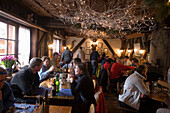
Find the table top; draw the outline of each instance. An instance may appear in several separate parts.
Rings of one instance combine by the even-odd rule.
[[[21,104],[15,103],[15,108],[16,106],[15,111],[16,113],[20,113],[24,112],[29,113],[35,113],[33,112],[41,113],[42,107],[42,105],[38,107],[37,107],[33,104],[22,104],[24,103]],[[57,113],[71,113],[72,107],[70,106],[59,106],[49,105],[49,113],[56,113],[57,110]]]
[[[169,89],[170,89],[170,84],[168,84],[167,80],[158,80],[158,83],[163,86]]]

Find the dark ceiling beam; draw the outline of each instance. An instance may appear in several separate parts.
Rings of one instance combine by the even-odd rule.
[[[135,33],[125,36],[126,39],[138,38],[139,37],[144,37],[146,35],[143,33]]]
[[[72,51],[73,55],[79,47],[85,42],[86,38],[83,38],[74,48]]]
[[[115,53],[114,51],[108,42],[106,41],[108,40],[102,39],[103,41],[109,49],[114,56]]]
[[[1,16],[10,20],[21,24],[26,26],[35,28],[45,32],[50,32],[45,29],[39,26],[32,24],[31,23],[26,21],[26,20],[20,18],[19,16],[11,14],[9,11],[3,11],[5,10],[0,8],[0,16]]]

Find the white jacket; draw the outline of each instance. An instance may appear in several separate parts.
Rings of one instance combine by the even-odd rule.
[[[144,82],[145,77],[140,74],[136,71],[134,73],[129,76],[126,80],[124,85],[123,94],[121,95],[119,95],[119,101],[123,102],[128,105],[138,110],[139,110],[140,104],[140,97],[142,93],[145,93],[150,92],[149,87],[146,86]]]

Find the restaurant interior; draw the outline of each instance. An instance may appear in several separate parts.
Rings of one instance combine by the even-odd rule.
[[[112,113],[170,113],[170,20],[170,0],[0,0],[0,88],[0,105],[5,107],[0,108],[0,113],[35,113]],[[87,112],[82,110],[86,107],[78,108],[82,111],[76,111],[74,106],[77,95],[82,96],[82,91],[88,90],[79,89],[79,93],[75,95],[75,82],[81,82],[77,67],[83,74],[88,75],[94,86],[94,92],[95,104],[91,102]],[[33,82],[32,75],[38,74],[39,78],[38,88],[34,87],[35,80],[30,87],[32,90],[31,94],[27,94],[22,88],[23,84],[29,85],[28,81],[22,84],[22,72],[26,68],[35,69],[27,79]],[[133,79],[131,77],[137,72],[142,65],[147,70],[145,79],[137,77],[149,90],[140,90],[141,87],[136,85],[140,83],[139,81],[133,83],[135,89],[126,88],[126,84],[132,85]],[[6,109],[4,104],[5,103],[4,88],[7,83],[14,98],[12,106]],[[130,99],[125,100],[121,100],[123,95],[127,95],[126,90],[130,90],[130,94],[135,95],[139,95],[139,97],[134,97],[139,101],[127,103]],[[15,90],[16,86],[20,90],[23,98],[19,98]],[[37,63],[33,68],[32,65],[36,59],[41,59],[41,67]],[[41,72],[44,69],[49,72],[42,79]],[[78,66],[85,63],[86,72]],[[90,91],[89,83],[84,83],[81,87],[87,87]],[[44,62],[48,59],[48,67]],[[117,63],[120,67],[113,68]],[[5,85],[3,79],[3,75],[5,75]],[[24,72],[25,76],[30,72]],[[117,78],[112,77],[116,73]],[[139,103],[140,107],[136,109]],[[21,84],[21,87],[16,84]],[[136,91],[138,93],[132,94]]]

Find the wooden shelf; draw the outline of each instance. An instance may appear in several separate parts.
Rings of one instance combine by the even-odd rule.
[[[158,80],[158,83],[163,86],[169,89],[170,89],[170,84],[168,84],[167,80]]]

